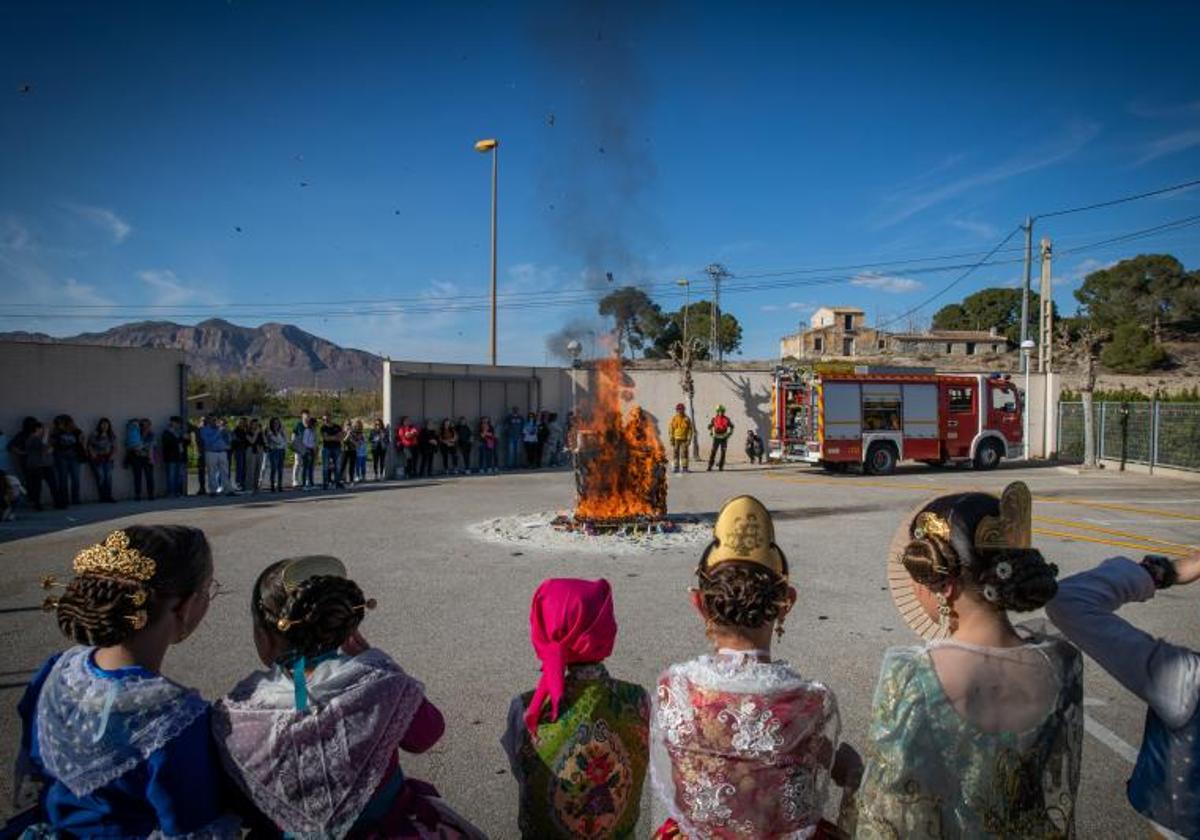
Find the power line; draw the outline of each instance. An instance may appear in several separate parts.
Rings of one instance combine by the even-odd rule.
[[[1190,181],[1146,192],[1078,207],[1058,210],[1039,214],[1032,217],[1034,220],[1072,214],[1107,207],[1177,191],[1200,185],[1200,178]]]
[[[986,263],[989,258],[997,252],[1020,231],[1024,229],[1024,225],[1018,225],[981,260],[969,267],[953,281],[920,304],[892,319],[881,324],[876,324],[876,329],[882,329],[907,317],[928,305],[954,287],[981,266]]]

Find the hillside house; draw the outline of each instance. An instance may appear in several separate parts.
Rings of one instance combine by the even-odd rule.
[[[821,307],[811,316],[809,328],[781,339],[780,347],[781,357],[808,358],[871,356],[879,354],[885,350],[884,335],[873,328],[866,326],[866,316],[862,309],[854,307]]]

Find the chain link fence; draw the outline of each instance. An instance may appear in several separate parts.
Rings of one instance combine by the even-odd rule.
[[[1200,471],[1200,403],[1128,402],[1094,402],[1093,407],[1097,458],[1178,469]],[[1057,451],[1063,461],[1084,461],[1084,415],[1082,402],[1060,402],[1059,407]]]

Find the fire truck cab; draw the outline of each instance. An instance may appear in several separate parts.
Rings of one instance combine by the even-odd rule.
[[[843,471],[857,463],[870,474],[890,474],[901,460],[917,460],[931,465],[970,462],[978,469],[990,469],[1019,451],[1023,435],[1021,396],[1008,374],[938,374],[931,369],[877,369],[859,367],[852,373],[827,373],[814,376],[807,389],[806,438],[801,459],[832,471]]]

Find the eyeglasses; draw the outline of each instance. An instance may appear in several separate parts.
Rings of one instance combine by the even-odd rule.
[[[208,599],[210,602],[214,600],[222,594],[226,594],[231,591],[225,588],[215,577],[210,582],[207,592]]]

